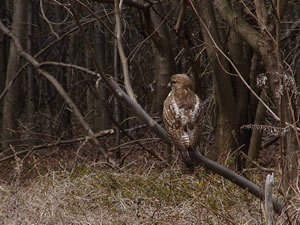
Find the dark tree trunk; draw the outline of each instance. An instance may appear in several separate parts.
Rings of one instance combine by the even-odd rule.
[[[99,25],[94,27],[95,31],[94,33],[95,39],[95,47],[96,59],[103,70],[105,70],[106,66],[106,64],[105,60],[107,56],[105,46],[105,29],[101,26]],[[100,130],[104,130],[109,128],[110,121],[109,118],[109,114],[106,108],[105,104],[107,101],[108,96],[107,89],[103,82],[101,82],[99,86],[99,94],[101,99],[98,103],[98,108],[99,112],[97,114],[100,118],[99,117],[100,126]],[[100,10],[100,7],[97,7],[98,10]]]
[[[8,46],[7,42],[7,38],[0,30],[0,94],[1,94],[5,87],[6,73],[7,57],[7,46]],[[0,4],[0,19],[2,20],[5,18],[7,18],[6,11],[7,13],[6,5],[7,7],[6,0],[2,0],[2,4]],[[3,101],[1,100],[0,100],[0,124],[2,120]]]
[[[259,128],[258,130],[258,126],[262,125],[264,120],[265,120],[266,110],[266,109],[260,101],[257,106],[257,107],[254,124],[254,128],[252,129],[252,133],[251,137],[250,142],[248,153],[249,160],[246,162],[246,166],[249,167],[252,165],[252,160],[256,160],[258,157],[261,144],[262,134],[262,132]],[[260,97],[264,102],[267,98],[266,97],[266,95],[263,91],[260,96]]]
[[[150,18],[148,18],[150,26],[149,33],[155,32],[155,34],[151,36],[152,38],[152,46],[154,58],[154,68],[156,84],[156,95],[154,100],[152,106],[151,112],[161,114],[163,107],[163,103],[166,97],[170,90],[167,88],[167,84],[169,83],[171,75],[176,73],[176,68],[173,51],[170,40],[171,38],[166,24],[163,17],[160,15],[164,15],[164,11],[162,6],[162,2],[154,5],[150,12]]]
[[[22,84],[22,79],[17,79],[14,84],[12,88],[8,91],[4,99],[3,106],[3,121],[2,128],[3,148],[6,149],[9,147],[9,143],[13,145],[19,144],[15,141],[19,139],[18,126],[18,121],[20,113],[21,98]],[[25,38],[26,26],[23,24],[27,21],[26,15],[28,2],[21,0],[14,0],[14,14],[13,18],[12,31],[17,37],[24,46]],[[20,58],[13,42],[10,42],[10,48],[7,68],[6,75],[6,86],[13,79],[19,66],[20,62]]]
[[[36,92],[35,93],[34,77],[34,73],[33,69],[31,65],[30,64],[27,68],[27,114],[27,118],[30,124],[34,124],[35,123],[34,119],[35,111],[35,102],[34,100]],[[34,12],[32,0],[28,0],[28,30],[27,35],[27,50],[29,54],[33,55],[33,30],[32,25],[34,24],[33,19],[33,12]]]
[[[216,142],[219,160],[224,162],[224,160],[233,149],[234,151],[237,146],[233,134],[234,133],[236,134],[235,113],[234,109],[235,107],[235,102],[233,86],[231,78],[226,72],[229,71],[229,65],[227,61],[218,50],[215,46],[215,44],[222,49],[221,40],[217,27],[215,17],[213,6],[211,1],[207,0],[201,0],[199,3],[199,14],[202,21],[200,21],[201,27],[203,31],[203,36],[206,47],[207,54],[211,62],[211,66],[213,73],[213,78],[216,102],[217,106],[217,117],[216,138]],[[215,39],[213,42],[211,38]],[[203,25],[202,20],[204,23]]]
[[[249,107],[248,109],[249,101],[249,94],[250,92],[239,76],[235,75],[231,76],[234,91],[235,101],[235,116],[231,119],[234,124],[235,122],[236,132],[235,136],[236,145],[240,151],[242,151],[247,154],[248,149],[249,145],[250,134],[249,130],[241,130],[241,126],[248,124],[248,115]],[[252,54],[251,50],[247,44],[243,41],[238,33],[231,29],[228,42],[228,47],[230,56],[236,67],[245,80],[249,83],[249,74],[251,63],[251,58]],[[237,167],[240,171],[244,167],[244,163],[239,154],[237,154]],[[233,74],[236,74],[236,71],[233,71]],[[237,10],[241,11],[239,7]]]

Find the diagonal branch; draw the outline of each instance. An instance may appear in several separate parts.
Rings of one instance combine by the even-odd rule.
[[[252,48],[260,54],[261,54],[259,47],[267,44],[266,42],[265,44],[265,39],[261,33],[256,30],[239,15],[233,10],[227,0],[215,0],[215,4],[218,9],[218,10],[222,16],[230,25],[251,47]]]
[[[247,190],[248,192],[262,200],[264,200],[264,193],[262,189],[257,185],[253,183],[244,177],[241,176],[237,174],[231,170],[213,161],[208,159],[202,155],[199,151],[195,150],[197,151],[192,152],[192,156],[196,161],[200,162],[202,166],[216,173],[229,180],[243,189]],[[272,198],[273,206],[276,213],[280,214],[284,207],[283,203],[274,198]]]
[[[158,123],[151,118],[147,112],[145,112],[143,108],[136,102],[129,97],[120,87],[114,80],[113,78],[108,78],[108,84],[111,90],[116,97],[125,104],[126,104],[131,111],[142,121],[146,123],[149,128],[167,143],[171,144],[167,133]]]
[[[136,102],[131,99],[120,87],[112,77],[109,78],[108,77],[106,83],[112,92],[118,99],[120,101],[127,105],[130,110],[142,121],[146,123],[146,126],[150,127],[153,131],[155,133],[163,140],[167,143],[170,144],[170,142],[168,138],[168,135],[164,129],[146,113],[142,107]],[[58,66],[60,66],[68,68],[73,68],[84,72],[93,76],[99,76],[99,74],[86,68],[77,65],[64,63],[60,62],[42,62],[41,64],[40,62],[40,67],[47,65]],[[128,137],[131,138],[132,140],[132,137]]]
[[[143,2],[139,0],[123,0],[122,3],[135,8],[140,10],[144,11],[150,8],[154,3],[146,2],[148,1],[144,2]],[[114,3],[114,0],[93,0],[94,2],[96,1],[100,3]]]

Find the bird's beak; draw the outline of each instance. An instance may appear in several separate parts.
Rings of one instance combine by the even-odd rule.
[[[167,86],[169,88],[173,87],[172,86],[172,83],[170,81]]]

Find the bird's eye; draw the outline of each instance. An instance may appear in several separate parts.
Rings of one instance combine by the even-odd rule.
[[[169,88],[174,86],[176,83],[175,81],[170,81],[167,86],[169,87]]]

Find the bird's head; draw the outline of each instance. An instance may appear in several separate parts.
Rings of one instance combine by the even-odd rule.
[[[193,90],[193,83],[191,79],[185,74],[174,74],[176,75],[172,75],[169,84],[167,85],[172,87],[172,90],[181,89],[188,89]]]

